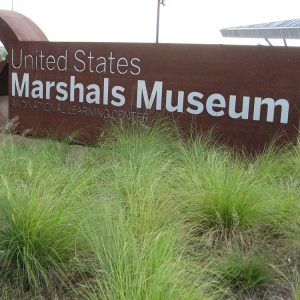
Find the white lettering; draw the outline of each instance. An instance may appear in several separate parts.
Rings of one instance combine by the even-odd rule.
[[[177,105],[175,106],[172,105],[172,94],[173,94],[172,90],[167,90],[166,95],[166,109],[170,112],[175,112],[175,111],[179,112],[183,112],[184,94],[184,92],[182,91],[178,91]]]
[[[124,105],[125,103],[125,97],[122,93],[125,91],[124,87],[120,86],[114,86],[112,90],[112,95],[118,100],[117,102],[114,98],[111,102],[112,105],[119,107]]]
[[[216,93],[209,96],[206,103],[206,108],[208,113],[213,116],[218,117],[222,116],[225,114],[223,109],[217,111],[213,108],[225,108],[226,106],[226,104],[224,96]]]
[[[261,117],[261,109],[262,105],[267,105],[267,119],[266,117],[267,122],[272,122],[274,121],[275,109],[276,106],[280,106],[281,110],[280,123],[284,123],[285,125],[288,121],[289,103],[286,99],[279,99],[275,101],[274,99],[270,98],[266,98],[262,99],[261,97],[255,97],[253,120],[260,121]]]
[[[78,57],[80,53],[85,56],[85,52],[82,50],[77,50],[75,53],[75,57],[76,61],[77,61],[82,64],[82,67],[80,68],[75,65],[74,64],[74,69],[78,72],[83,72],[85,70],[86,66],[85,62],[81,59]]]
[[[60,101],[63,101],[67,100],[68,96],[68,92],[65,90],[67,87],[67,83],[63,82],[58,82],[56,87],[57,91],[60,95],[58,95],[57,94],[56,99]]]
[[[137,91],[137,108],[142,108],[142,104],[143,100],[147,109],[151,109],[154,102],[156,99],[156,110],[161,110],[162,104],[162,94],[163,82],[159,81],[155,81],[152,91],[150,99],[148,93],[146,86],[146,84],[144,80],[138,80]]]
[[[86,102],[90,104],[94,103],[96,104],[100,104],[100,89],[98,85],[94,84],[90,84],[89,86],[88,84],[87,90],[89,91],[86,96]]]
[[[43,84],[40,80],[36,80],[32,82],[33,90],[32,88],[31,94],[32,98],[36,98],[43,99]]]
[[[230,95],[229,100],[229,116],[234,119],[240,118],[244,119],[248,119],[249,117],[249,110],[250,98],[249,96],[245,96],[243,97],[242,106],[242,111],[239,113],[236,112],[236,98],[238,98],[234,95]]]
[[[16,91],[17,89],[17,94],[19,97],[23,96],[24,90],[25,92],[25,97],[29,97],[29,74],[24,72],[21,85],[21,87],[18,78],[18,74],[14,72],[12,72],[12,96],[16,96]]]
[[[75,76],[71,76],[70,81],[70,102],[74,102],[75,100],[75,91],[77,88],[79,96],[78,97],[80,103],[83,103],[84,89],[84,87],[82,83],[76,83],[75,85]]]
[[[188,101],[191,105],[196,107],[196,109],[193,109],[189,107],[187,108],[187,112],[193,114],[201,114],[203,112],[204,108],[203,104],[199,101],[203,98],[203,94],[198,92],[190,92],[188,96]],[[200,100],[195,100],[198,98]]]

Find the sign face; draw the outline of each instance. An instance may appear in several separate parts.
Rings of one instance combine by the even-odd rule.
[[[33,133],[41,135],[54,134],[60,138],[78,131],[78,138],[85,141],[95,141],[107,120],[118,119],[132,119],[143,122],[148,122],[160,115],[169,118],[173,118],[184,131],[204,131],[212,129],[225,141],[232,145],[243,145],[250,150],[262,149],[269,140],[277,134],[283,134],[281,138],[295,141],[298,137],[300,104],[300,53],[299,48],[205,45],[92,43],[20,42],[10,47],[9,85],[10,107],[10,117],[19,116],[19,130],[32,129]]]

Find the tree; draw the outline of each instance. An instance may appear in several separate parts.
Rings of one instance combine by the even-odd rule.
[[[3,47],[0,47],[0,61],[5,61],[8,53],[7,54],[7,50]]]

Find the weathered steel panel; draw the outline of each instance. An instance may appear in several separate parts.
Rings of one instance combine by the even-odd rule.
[[[298,135],[300,103],[300,51],[296,48],[206,45],[99,43],[98,43],[19,42],[12,46],[9,54],[10,64],[10,117],[20,116],[20,131],[31,128],[35,134],[54,134],[59,137],[65,137],[76,131],[81,131],[77,138],[87,141],[94,141],[108,119],[131,118],[146,122],[160,115],[175,119],[183,130],[188,131],[192,128],[198,131],[205,131],[213,128],[223,140],[232,145],[243,145],[251,150],[260,149],[276,134],[283,133],[281,141],[288,140],[296,141]]]

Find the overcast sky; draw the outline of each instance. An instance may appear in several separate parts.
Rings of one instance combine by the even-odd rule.
[[[14,10],[25,15],[34,21],[44,32],[51,41],[79,41],[118,42],[155,42],[157,0],[85,0],[81,1],[73,0],[13,0]],[[300,0],[208,0],[166,0],[166,6],[161,8],[160,42],[183,43],[254,43],[248,40],[221,38],[220,28],[297,18],[300,18]],[[0,8],[10,10],[12,6],[12,0],[0,0]],[[263,40],[253,42],[264,44]],[[287,41],[291,45],[293,41]]]

